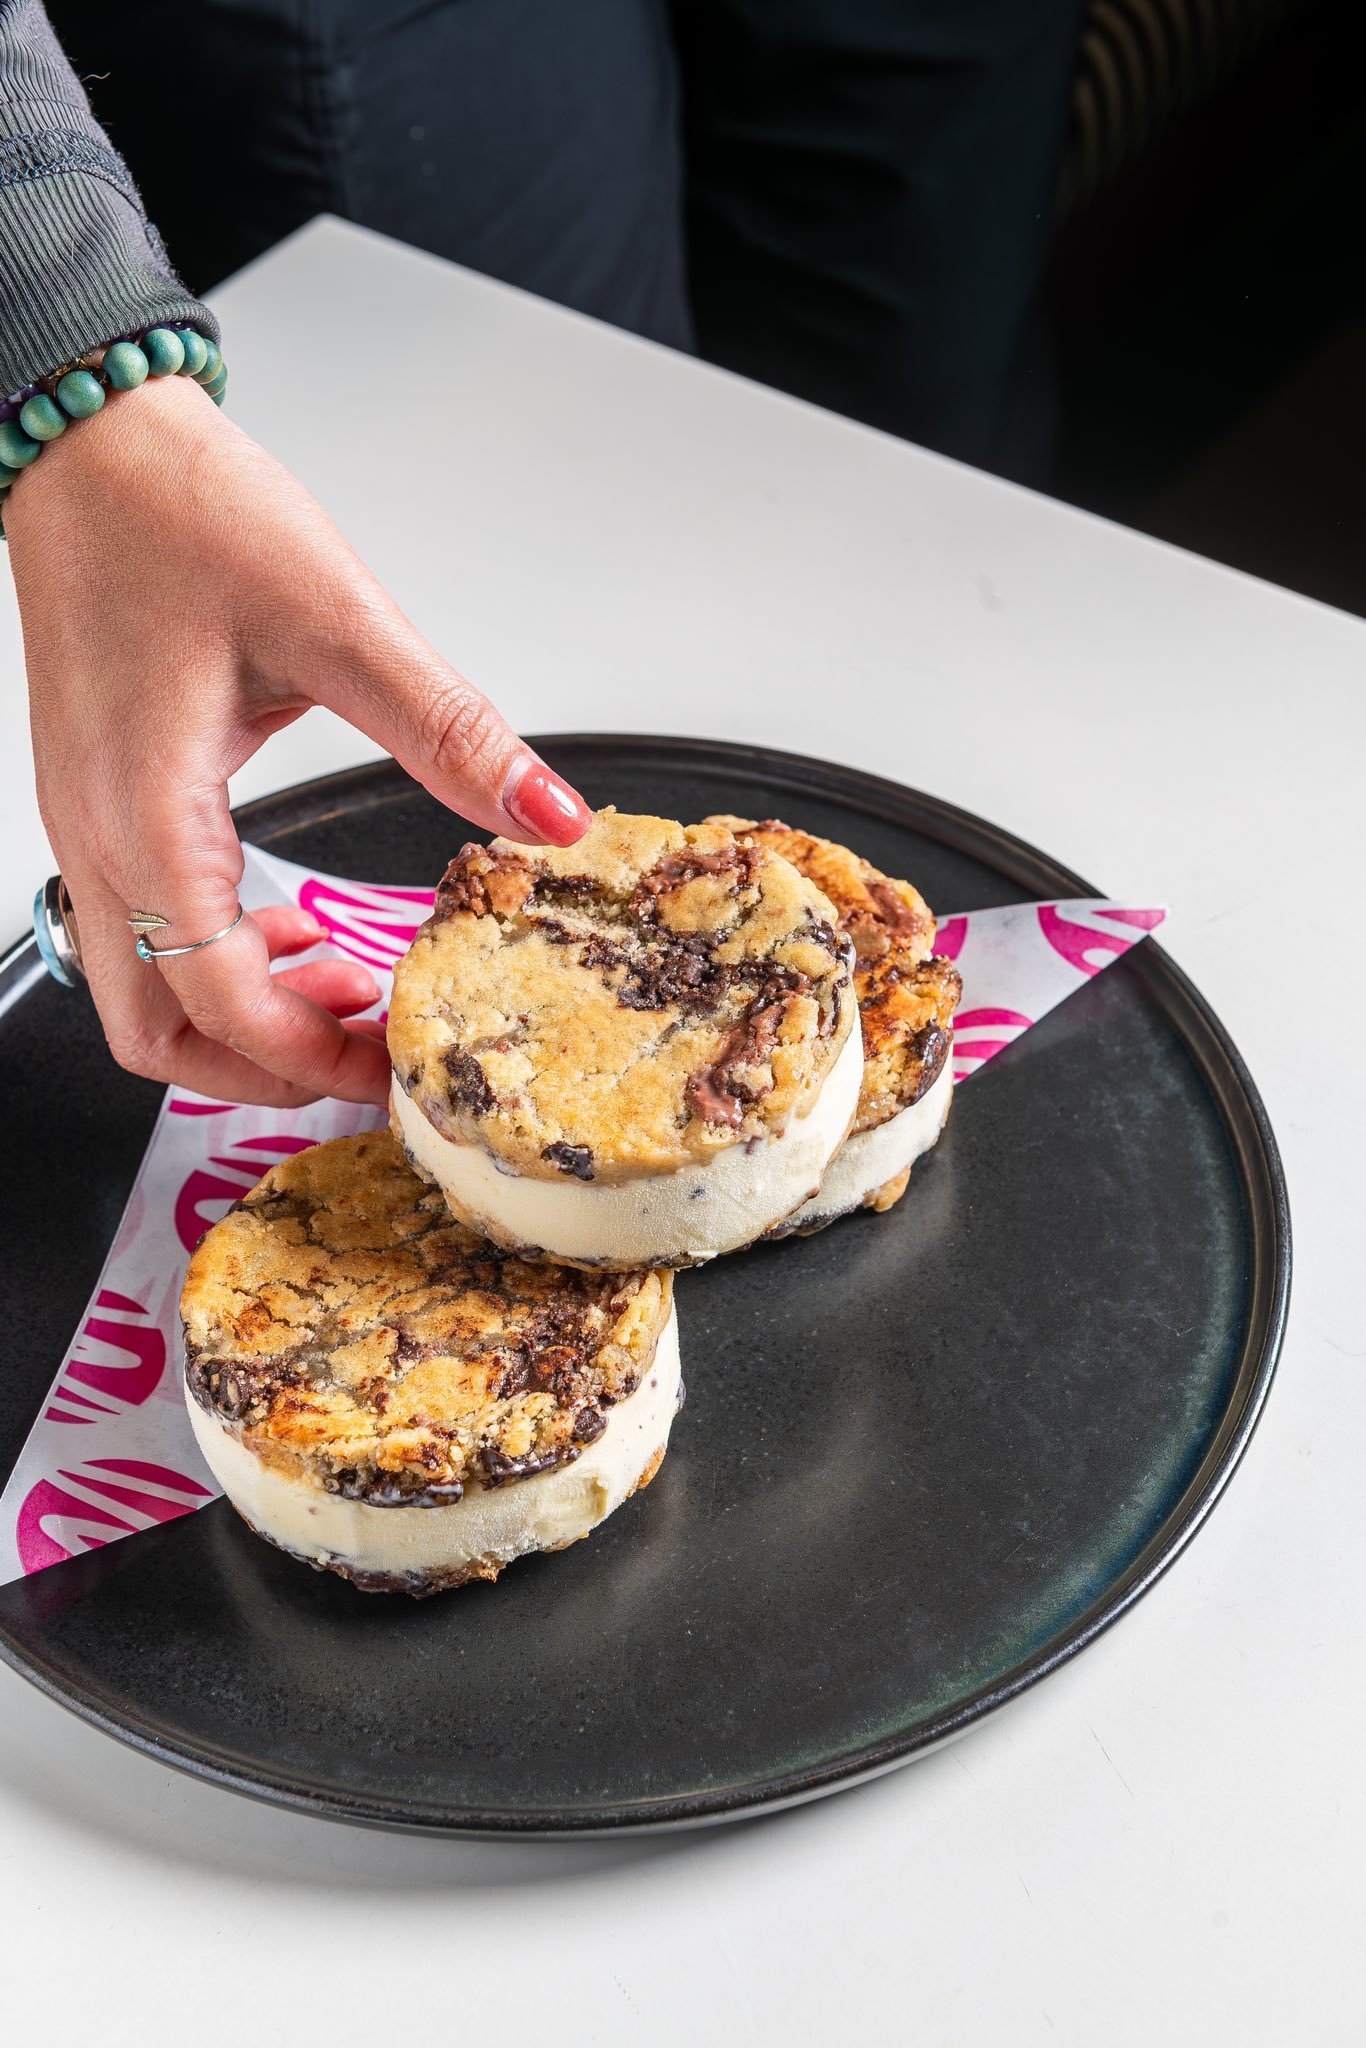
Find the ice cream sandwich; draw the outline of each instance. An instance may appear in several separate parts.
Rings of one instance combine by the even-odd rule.
[[[742,843],[723,825],[692,826],[605,810],[572,848],[468,845],[448,866],[432,915],[397,968],[389,1019],[393,1127],[414,1166],[437,1182],[455,1215],[507,1250],[594,1268],[694,1265],[753,1241],[814,1194],[856,1111],[864,1066],[852,986],[853,950],[819,888],[758,838]]]
[[[428,1594],[475,1579],[493,1580],[516,1556],[575,1543],[650,1481],[662,1460],[682,1388],[669,1272],[588,1273],[525,1263],[495,1249],[450,1217],[438,1192],[412,1172],[388,1131],[334,1140],[285,1159],[199,1243],[180,1302],[186,1337],[185,1391],[193,1429],[208,1466],[237,1510],[260,1535],[318,1568],[337,1572],[364,1590]]]

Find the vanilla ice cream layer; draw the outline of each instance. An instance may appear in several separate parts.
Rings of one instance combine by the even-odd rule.
[[[794,1115],[781,1133],[749,1145],[742,1140],[717,1153],[710,1162],[616,1183],[597,1184],[564,1177],[551,1181],[503,1172],[482,1148],[443,1138],[395,1080],[390,1098],[399,1135],[412,1160],[435,1180],[463,1216],[495,1242],[510,1248],[535,1248],[572,1263],[621,1267],[698,1263],[748,1244],[818,1190],[827,1165],[854,1118],[862,1080],[863,1056],[857,1017],[813,1106],[805,1116]]]
[[[383,1507],[329,1493],[315,1480],[270,1466],[244,1446],[236,1430],[185,1394],[193,1429],[206,1463],[233,1505],[257,1530],[308,1561],[340,1564],[359,1573],[403,1576],[454,1572],[474,1564],[500,1566],[527,1552],[563,1547],[584,1536],[622,1504],[666,1443],[679,1400],[680,1362],[676,1317],[671,1313],[642,1382],[633,1394],[607,1411],[605,1430],[571,1463],[493,1487],[468,1488],[460,1501],[429,1507]]]
[[[953,1093],[952,1060],[946,1059],[943,1069],[925,1094],[882,1124],[847,1138],[827,1168],[818,1193],[784,1221],[784,1231],[812,1228],[860,1206],[865,1197],[896,1177],[936,1144],[947,1117]]]

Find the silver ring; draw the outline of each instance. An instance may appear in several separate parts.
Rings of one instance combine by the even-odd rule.
[[[79,949],[79,934],[75,915],[63,878],[55,874],[44,884],[35,897],[33,922],[35,938],[40,956],[51,977],[64,987],[74,988],[86,980]]]
[[[198,941],[175,946],[154,947],[149,944],[146,935],[149,931],[166,929],[170,921],[159,914],[140,911],[130,913],[127,922],[136,935],[136,951],[140,959],[147,962],[188,954],[209,946],[228,936],[241,923],[245,908],[239,904],[237,913],[231,922],[219,931]]]

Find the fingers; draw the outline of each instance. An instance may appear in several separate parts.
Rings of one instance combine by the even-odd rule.
[[[309,996],[307,968],[271,976],[265,940],[253,922],[246,919],[226,940],[201,952],[157,964],[152,971],[161,973],[195,1031],[254,1065],[314,1096],[335,1096],[345,1100],[382,1101],[388,1092],[388,1061],[381,1046],[367,1036],[347,1032],[336,1017]],[[334,970],[348,974],[342,963],[330,963]],[[303,989],[291,983],[299,976],[305,977]],[[364,991],[365,1001],[373,1001],[373,988]]]
[[[371,973],[358,961],[330,958],[279,971],[274,978],[338,1017],[350,1017],[375,1005],[382,991]],[[311,913],[295,906],[271,905],[251,912],[265,939],[271,961],[310,948],[327,940],[326,930]]]
[[[443,803],[482,826],[525,842],[570,845],[583,836],[593,816],[581,795],[529,750],[486,697],[440,659],[389,602],[360,600],[342,608],[336,634],[312,682],[317,699],[364,730]]]
[[[327,936],[324,926],[310,913],[296,906],[279,904],[251,911],[266,940],[271,960],[306,950],[324,941]]]
[[[359,963],[329,958],[278,971],[273,978],[277,985],[282,984],[339,1018],[351,1017],[371,1007],[378,999],[380,991],[372,976]]]
[[[89,980],[115,1057],[133,1071],[229,1099],[279,1104],[329,1095],[349,1100],[383,1102],[390,1078],[383,1049],[370,1034],[349,1032],[313,992],[339,997],[342,1012],[374,1001],[375,989],[341,962],[319,977],[297,968],[272,978],[270,954],[316,943],[321,928],[283,908],[265,914],[264,925],[246,917],[226,937],[200,950],[151,962],[138,959],[126,920],[131,908],[159,912],[170,924],[150,936],[154,947],[188,944],[228,927],[236,912],[242,858],[222,790],[178,795],[177,813],[168,819],[148,809],[130,820],[111,857],[112,875],[79,868],[68,872]]]
[[[80,927],[82,958],[113,1055],[128,1071],[220,1100],[258,1103],[271,1107],[297,1107],[315,1098],[317,1090],[282,1079],[254,1060],[201,1034],[190,1022],[157,968],[136,959],[123,904],[99,878],[64,867]],[[360,1099],[384,1101],[388,1078],[386,1061],[370,1063],[374,1086]]]

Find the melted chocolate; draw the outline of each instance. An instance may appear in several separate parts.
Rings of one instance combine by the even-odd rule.
[[[463,1497],[464,1487],[459,1480],[437,1483],[422,1480],[419,1475],[380,1472],[371,1467],[345,1468],[326,1476],[322,1483],[325,1491],[375,1507],[407,1507],[430,1508],[453,1505]]]
[[[705,875],[735,874],[737,889],[750,886],[765,855],[759,846],[732,843],[715,852],[705,853],[690,849],[664,856],[638,883],[630,901],[630,912],[641,917],[652,917],[659,898]]]
[[[916,912],[911,909],[888,882],[879,881],[867,884],[867,891],[877,908],[882,924],[892,932],[906,932],[914,929],[921,921]]]
[[[579,1456],[579,1449],[571,1446],[536,1456],[532,1454],[516,1458],[508,1456],[492,1446],[485,1446],[477,1455],[476,1460],[486,1484],[491,1488],[515,1479],[526,1478],[559,1465],[572,1462]]]
[[[763,1066],[772,1050],[787,998],[785,993],[756,996],[739,1024],[728,1034],[716,1061],[709,1067],[697,1070],[688,1081],[687,1096],[691,1106],[704,1121],[739,1127],[749,1106],[771,1090],[772,1085],[742,1079],[738,1070]]]

